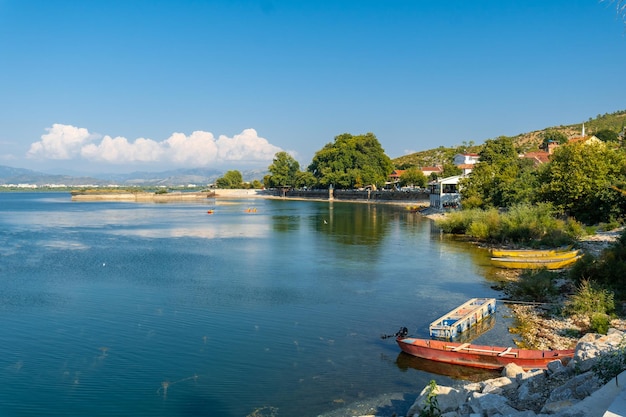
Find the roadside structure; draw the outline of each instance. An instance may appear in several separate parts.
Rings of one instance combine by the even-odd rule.
[[[458,176],[453,176],[434,181],[429,184],[430,196],[430,207],[439,210],[460,208],[461,195],[459,189],[459,180],[465,176],[463,175],[456,175]]]

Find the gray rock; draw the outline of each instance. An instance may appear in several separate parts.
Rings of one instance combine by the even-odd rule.
[[[473,393],[470,397],[469,403],[474,413],[478,413],[489,416],[493,416],[497,414],[505,415],[514,413],[518,411],[513,408],[507,403],[509,401],[505,397],[495,394],[491,394]]]
[[[527,411],[519,411],[515,413],[511,414],[507,414],[502,417],[535,417],[537,416],[535,412],[530,410],[525,410]]]
[[[594,364],[598,362],[600,356],[604,353],[612,351],[620,347],[625,340],[624,333],[615,329],[610,329],[607,335],[602,335],[591,333],[584,335],[578,342],[573,360],[567,365],[582,372],[590,370]]]
[[[514,363],[510,363],[505,366],[502,371],[502,376],[508,377],[511,378],[516,378],[518,374],[522,374],[526,371],[520,366]]]
[[[548,363],[547,366],[548,371],[553,374],[556,373],[561,372],[565,368],[560,360],[555,360]]]
[[[518,385],[517,381],[511,379],[507,377],[502,377],[498,378],[492,379],[484,381],[484,386],[481,393],[486,393],[501,394],[504,389],[516,389]]]
[[[443,413],[454,411],[458,409],[460,404],[464,403],[467,399],[467,393],[465,390],[461,390],[445,386],[441,386],[437,385],[436,397],[439,409]],[[425,387],[408,411],[407,416],[412,416],[420,413],[425,407],[429,391],[429,387]]]
[[[555,414],[566,411],[579,400],[571,399],[569,400],[564,400],[555,402],[547,403],[544,406],[541,410],[541,413],[550,414]]]
[[[532,379],[536,378],[541,375],[542,377],[545,373],[544,370],[540,369],[536,369],[534,370],[528,371],[521,374],[518,374],[516,378],[519,383],[528,379]]]
[[[518,400],[525,403],[533,402],[537,402],[541,397],[541,393],[532,392],[531,385],[530,381],[526,381],[525,383],[520,386],[517,392]]]

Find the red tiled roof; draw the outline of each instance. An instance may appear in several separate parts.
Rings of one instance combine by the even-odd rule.
[[[533,152],[528,152],[521,157],[534,160],[536,164],[540,164],[549,162],[550,153],[543,151],[535,151]]]
[[[392,172],[389,176],[389,177],[394,178],[398,178],[407,170],[400,170],[399,169],[392,171]]]

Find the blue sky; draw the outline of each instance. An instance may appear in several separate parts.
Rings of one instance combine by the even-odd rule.
[[[247,170],[254,167],[268,167],[276,151],[289,151],[305,169],[316,151],[342,133],[374,133],[391,159],[417,151],[531,131],[561,124],[579,123],[597,115],[626,109],[626,23],[617,15],[615,5],[597,0],[299,0],[0,0],[0,164],[51,172],[110,172],[153,171],[189,167]]]

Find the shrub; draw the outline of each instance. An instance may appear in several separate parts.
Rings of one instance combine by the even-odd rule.
[[[524,301],[529,301],[548,302],[555,296],[559,294],[559,290],[554,284],[554,278],[558,275],[554,272],[546,270],[539,270],[535,271],[524,271],[520,276],[518,282],[511,286],[510,294],[517,299]]]
[[[607,334],[609,328],[610,322],[608,314],[598,313],[592,313],[590,319],[590,328],[593,332],[603,334]]]
[[[560,246],[573,243],[575,238],[585,233],[581,224],[572,219],[557,219],[551,206],[547,204],[532,205],[528,204],[519,204],[502,213],[493,208],[488,210],[474,209],[466,209],[462,211],[452,213],[436,222],[443,232],[455,234],[465,234],[479,240],[495,242],[501,242],[505,241],[530,244],[536,246]]]
[[[613,291],[618,298],[622,299],[626,297],[626,234],[623,232],[619,239],[608,248],[603,251],[598,258],[588,255],[579,260],[570,271],[570,277],[576,282],[581,282],[586,279],[591,280]]]
[[[614,296],[613,292],[600,287],[596,284],[589,280],[585,279],[580,282],[578,289],[575,294],[571,296],[566,305],[566,311],[572,314],[582,315],[588,317],[590,322],[590,328],[599,333],[606,333],[608,330],[608,315],[615,311]]]
[[[435,381],[431,380],[427,388],[428,392],[425,402],[424,406],[420,412],[418,417],[437,417],[441,416],[441,411],[438,405],[437,394],[437,385]]]
[[[623,371],[626,370],[626,346],[623,341],[618,348],[607,353],[602,354],[599,358],[597,362],[593,365],[592,370],[599,379],[604,383],[606,383],[610,380],[618,375]]]

